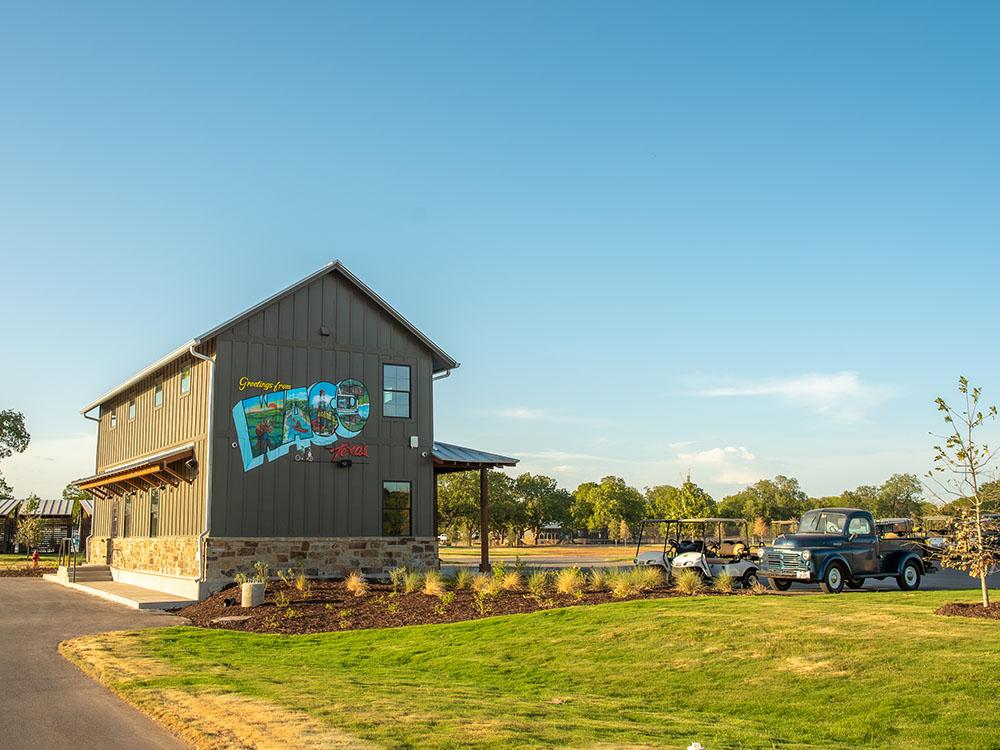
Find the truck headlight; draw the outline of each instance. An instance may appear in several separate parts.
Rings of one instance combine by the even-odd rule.
[[[811,551],[807,549],[808,550],[803,550],[801,554],[803,560],[808,561],[811,557]]]

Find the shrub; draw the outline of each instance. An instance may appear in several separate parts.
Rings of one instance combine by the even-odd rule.
[[[610,571],[605,569],[595,568],[589,573],[589,587],[592,591],[599,592],[607,591],[609,587],[609,577]]]
[[[294,582],[295,588],[300,592],[302,599],[308,599],[311,594],[312,583],[307,577],[304,572],[300,572],[295,578]]]
[[[714,590],[720,593],[731,593],[734,588],[734,578],[730,575],[726,573],[720,573],[715,579],[713,585]]]
[[[393,592],[397,593],[403,589],[403,580],[407,573],[407,569],[404,567],[397,567],[389,570],[388,573]]]
[[[403,576],[402,585],[403,594],[410,594],[420,589],[423,581],[423,576],[419,571],[407,570]]]
[[[479,572],[472,575],[469,580],[469,586],[473,591],[478,593],[488,586],[490,581],[489,577],[482,573]]]
[[[658,566],[643,566],[635,568],[633,573],[636,587],[639,591],[643,592],[663,587],[665,580],[664,570]]]
[[[360,571],[355,570],[348,574],[345,580],[345,588],[356,597],[361,597],[367,594],[369,590],[368,582]]]
[[[511,570],[503,575],[501,578],[494,578],[500,582],[499,587],[505,591],[521,591],[524,586],[524,580],[520,572],[516,570]]]
[[[441,597],[446,591],[446,585],[443,577],[437,570],[428,570],[424,576],[423,585],[423,593],[427,595]]]
[[[527,588],[533,597],[540,599],[544,596],[549,585],[550,575],[548,571],[540,570],[530,574],[527,579]]]
[[[694,595],[703,592],[705,588],[705,583],[701,575],[693,569],[685,569],[678,572],[674,575],[674,588],[679,592],[688,595]]]
[[[637,591],[633,574],[630,572],[618,570],[614,570],[608,576],[607,583],[613,598],[620,599],[634,595]]]
[[[575,566],[561,569],[556,575],[556,581],[555,586],[558,593],[579,597],[582,596],[585,583],[584,577],[579,567]]]
[[[459,568],[454,577],[454,581],[453,585],[455,590],[463,590],[470,587],[470,579],[472,578],[472,574],[467,568]]]

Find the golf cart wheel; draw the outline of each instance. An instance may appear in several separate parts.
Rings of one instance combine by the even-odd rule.
[[[841,566],[836,563],[832,563],[826,570],[820,583],[820,587],[823,592],[827,594],[838,594],[842,592],[847,579]]]
[[[792,584],[791,580],[771,577],[769,579],[769,583],[772,589],[779,591],[785,591],[789,590]]]
[[[750,569],[745,572],[741,579],[743,589],[748,590],[752,589],[760,585],[760,580],[756,570]]]
[[[853,578],[846,581],[846,586],[851,589],[858,589],[862,588],[865,582],[864,579],[858,578]]]
[[[900,589],[906,591],[913,591],[919,588],[921,580],[921,575],[920,570],[916,562],[912,560],[906,563],[897,579],[897,584]]]

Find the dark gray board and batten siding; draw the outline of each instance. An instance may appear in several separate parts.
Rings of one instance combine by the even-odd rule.
[[[433,535],[433,466],[429,454],[433,443],[432,360],[430,349],[336,271],[332,271],[217,335],[213,427],[211,537],[288,537],[377,536],[381,534],[382,482],[396,480],[412,482],[412,531],[415,536]],[[368,421],[359,437],[334,443],[368,443],[370,457],[356,460],[349,469],[336,466],[325,449],[313,447],[314,463],[295,462],[290,454],[244,472],[232,415],[234,404],[261,391],[238,389],[243,375],[252,380],[280,381],[296,388],[322,381],[337,382],[347,377],[362,380],[372,399]],[[411,419],[382,418],[382,364],[411,365]],[[419,437],[419,449],[410,449],[410,435]],[[320,335],[321,325],[328,327],[329,336]]]

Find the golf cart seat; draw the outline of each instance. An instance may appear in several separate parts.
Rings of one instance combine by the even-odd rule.
[[[747,551],[747,546],[742,540],[725,540],[720,544],[719,555],[721,557],[737,557],[743,554]]]

